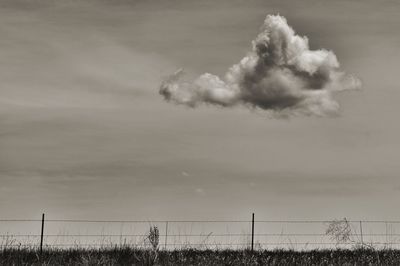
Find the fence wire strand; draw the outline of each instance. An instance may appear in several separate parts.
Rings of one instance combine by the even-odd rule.
[[[351,225],[351,231],[347,235],[351,241],[341,243],[336,241],[324,230],[320,232],[300,232],[301,226],[310,224],[313,228],[318,225],[326,229],[326,225],[338,220],[255,220],[256,232],[251,234],[250,229],[251,221],[247,220],[99,220],[77,219],[46,219],[45,223],[54,229],[54,226],[61,224],[102,224],[106,226],[114,224],[127,225],[125,224],[139,225],[143,227],[166,224],[166,232],[159,233],[157,237],[160,238],[159,247],[216,247],[220,246],[229,247],[248,247],[251,236],[255,236],[255,245],[259,247],[286,247],[290,248],[302,246],[330,246],[334,247],[341,246],[353,246],[358,244],[376,246],[400,245],[400,233],[396,233],[393,226],[400,224],[399,220],[344,220]],[[140,233],[107,233],[103,228],[101,233],[66,233],[62,231],[58,233],[44,233],[43,237],[47,242],[43,247],[110,247],[115,246],[144,247],[148,246],[149,232],[145,231]],[[39,219],[0,219],[0,225],[7,230],[0,231],[0,247],[37,247],[38,243],[29,239],[41,238],[41,234],[33,233],[10,233],[7,229],[9,224],[39,223],[43,221]],[[174,224],[199,224],[203,226],[209,224],[215,224],[227,226],[236,225],[242,226],[240,231],[220,233],[211,231],[204,233],[198,233],[190,231],[177,232],[173,230]],[[375,226],[380,224],[386,226],[384,233],[363,230],[367,233],[362,233],[362,226]],[[286,230],[287,225],[297,225],[299,231],[289,232],[282,230],[278,232],[269,230],[275,226],[280,226]],[[135,242],[112,243],[118,239],[125,240],[135,238]],[[92,243],[90,239],[103,239],[102,243]],[[71,243],[65,239],[78,240],[80,241]],[[57,243],[60,239],[64,239],[62,243]],[[167,243],[167,238],[173,243]],[[193,231],[193,226],[188,228]],[[105,237],[109,240],[104,241]]]

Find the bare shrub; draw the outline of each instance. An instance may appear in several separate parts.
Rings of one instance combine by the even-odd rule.
[[[343,220],[334,220],[330,222],[329,223],[327,228],[325,232],[326,235],[330,236],[331,240],[336,242],[336,245],[341,244],[349,243],[350,242],[354,242],[352,238],[352,230],[349,221],[345,218],[341,219]]]
[[[157,226],[151,226],[150,229],[148,237],[150,243],[153,249],[153,250],[157,250],[159,245],[159,230]]]

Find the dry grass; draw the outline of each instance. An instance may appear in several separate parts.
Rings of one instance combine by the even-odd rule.
[[[109,249],[72,249],[64,250],[58,249],[44,250],[41,261],[37,250],[31,249],[4,249],[0,251],[0,265],[400,265],[400,251],[396,250],[373,250],[369,249],[349,250],[325,250],[303,251],[286,251],[282,250],[268,251],[258,251],[252,252],[248,250],[202,250],[188,249],[168,251],[162,250],[158,251],[141,249],[137,249],[126,247],[117,247]]]

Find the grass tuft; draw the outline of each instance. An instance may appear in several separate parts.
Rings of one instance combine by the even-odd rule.
[[[76,248],[68,249],[47,249],[43,251],[42,258],[39,258],[38,251],[34,249],[4,249],[0,250],[0,265],[400,265],[400,250],[375,250],[367,249],[345,250],[322,250],[300,251],[278,250],[271,251],[263,250],[252,252],[248,250],[201,250],[191,249],[169,250],[138,249],[126,247],[105,248],[96,249],[80,249]],[[157,251],[157,260],[153,259]]]

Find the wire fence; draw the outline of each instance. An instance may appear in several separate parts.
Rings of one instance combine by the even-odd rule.
[[[209,220],[158,220],[154,221],[144,220],[79,220],[57,219],[0,219],[0,248],[7,248],[71,248],[111,248],[116,247],[153,248],[168,249],[194,248],[199,249],[292,249],[296,250],[368,247],[379,249],[400,249],[400,221],[355,221],[343,219],[339,220]],[[157,228],[157,233],[151,237],[151,228]]]

